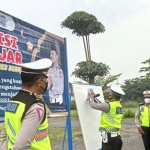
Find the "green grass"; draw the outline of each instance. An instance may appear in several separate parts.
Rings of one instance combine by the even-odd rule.
[[[139,105],[140,104],[136,101],[123,101],[122,103],[124,115],[123,118],[125,119],[130,118],[134,118],[135,114],[136,111]]]
[[[137,101],[125,101],[125,99],[122,103],[123,108],[136,108],[140,105],[139,104]]]
[[[64,134],[65,128],[57,127],[49,127],[49,136],[51,140],[52,141],[63,140],[64,136]],[[123,109],[124,113],[128,112],[128,110],[129,110],[134,113],[135,113],[137,108],[138,108],[138,103],[136,102],[132,102],[128,101],[130,102],[123,102]],[[82,133],[80,128],[72,128],[72,136],[73,140],[81,139],[82,137]],[[77,110],[72,110],[70,111],[71,115],[71,119],[78,119],[78,114]],[[132,118],[128,117],[130,118],[125,118],[122,120],[133,120],[134,118],[133,116]],[[0,125],[0,131],[2,130],[3,126],[2,122]],[[66,140],[67,138],[67,132],[66,134]],[[65,116],[64,119],[66,118]]]
[[[70,113],[72,119],[78,119],[78,114],[77,110],[71,110]]]
[[[126,117],[123,119],[130,118],[134,118],[134,117],[136,110],[138,107],[135,107],[131,108],[123,108],[123,111]],[[78,119],[78,114],[77,110],[71,110],[71,119]],[[131,110],[131,114],[130,112]],[[127,114],[128,114],[128,115],[127,116]]]
[[[64,134],[65,128],[57,127],[49,127],[49,136],[52,142],[53,141],[58,140],[62,140],[64,138]],[[74,140],[79,139],[82,137],[82,133],[80,129],[76,128],[72,128],[72,137]],[[77,110],[71,110],[71,119],[78,119],[78,114]],[[3,123],[1,123],[0,126],[0,131],[2,130],[4,126],[3,127]],[[60,117],[65,119],[67,118],[65,117]],[[66,133],[66,137],[67,139],[67,135]]]
[[[124,112],[125,113],[129,110],[135,114],[137,107],[138,109],[139,103],[136,101],[122,101],[122,104]],[[71,110],[71,118],[74,119],[78,119],[78,114],[77,110]],[[74,104],[76,103],[72,102],[72,106],[74,106]]]
[[[49,127],[49,136],[51,140],[51,141],[62,140],[64,137],[65,128],[55,127]],[[77,140],[82,138],[82,133],[80,127],[79,129],[77,128],[72,128],[72,136],[73,140]],[[67,138],[67,130],[66,132],[66,140]]]
[[[63,140],[64,136],[65,128],[61,127],[53,127],[49,126],[48,131],[49,129],[49,136],[51,141]],[[80,128],[72,128],[72,138],[73,140],[77,140],[82,138],[82,133]],[[4,124],[0,124],[0,132],[2,130],[4,126],[2,125]],[[67,130],[66,132],[66,140],[67,138]]]
[[[130,110],[135,113],[137,108],[139,107],[134,107],[136,108],[123,108],[123,111],[126,112],[129,110]]]

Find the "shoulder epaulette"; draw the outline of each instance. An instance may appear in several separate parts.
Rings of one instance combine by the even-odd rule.
[[[139,103],[139,106],[146,105],[143,103]]]

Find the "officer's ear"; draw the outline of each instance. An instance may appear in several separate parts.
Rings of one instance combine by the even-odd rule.
[[[36,85],[40,87],[41,85],[42,78],[38,78],[36,81]]]
[[[112,93],[112,97],[114,100],[115,96],[115,93],[113,91]]]

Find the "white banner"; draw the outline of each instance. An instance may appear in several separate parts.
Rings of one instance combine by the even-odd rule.
[[[89,103],[86,99],[88,98],[90,92],[93,91],[94,91],[95,94],[100,94],[100,96],[96,98],[100,101],[103,102],[104,102],[104,96],[103,98],[102,88],[99,86],[83,85],[73,84],[73,87],[76,104],[78,112],[79,118],[80,123],[83,136],[85,144],[86,150],[101,150],[102,145],[101,144],[102,140],[101,135],[102,134],[98,131],[100,123],[101,111],[96,110],[92,109],[89,105]]]

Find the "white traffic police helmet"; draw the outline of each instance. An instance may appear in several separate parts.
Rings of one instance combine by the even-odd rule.
[[[144,97],[145,99],[144,98],[145,103],[150,103],[150,91],[147,90],[143,92]]]
[[[110,88],[112,91],[121,95],[125,95],[124,91],[122,89],[118,84],[114,83],[113,83]]]
[[[24,63],[20,64],[16,64],[16,65],[21,67],[23,69],[20,71],[26,73],[31,74],[42,74],[46,76],[47,76],[47,72],[50,67],[51,67],[52,63],[53,62],[49,59],[47,58],[44,58],[37,60],[33,62]]]

